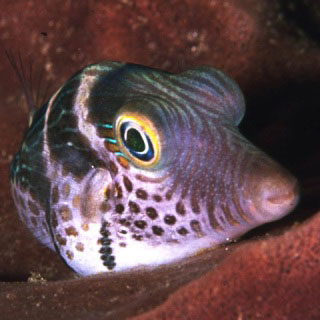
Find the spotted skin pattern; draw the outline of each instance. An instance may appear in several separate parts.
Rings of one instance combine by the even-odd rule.
[[[59,254],[69,267],[82,276],[111,271],[123,271],[141,267],[153,267],[174,262],[226,242],[263,223],[278,219],[293,209],[298,199],[296,181],[290,174],[244,138],[237,128],[245,112],[244,98],[236,83],[220,71],[209,67],[198,67],[179,74],[172,74],[143,66],[113,62],[105,62],[87,66],[66,82],[34,115],[21,147],[11,165],[11,179],[13,195],[20,217],[38,240]]]

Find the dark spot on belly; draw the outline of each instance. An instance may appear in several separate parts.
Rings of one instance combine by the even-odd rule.
[[[124,185],[128,192],[131,192],[133,190],[133,186],[131,181],[130,180],[127,176],[123,176],[123,179]]]
[[[138,220],[134,222],[135,226],[140,229],[144,229],[147,225],[147,223],[143,220]]]
[[[152,226],[152,230],[155,235],[160,236],[164,233],[164,231],[161,227],[157,226]]]
[[[110,193],[110,188],[107,187],[105,190],[104,194],[105,198],[105,200],[109,200],[110,199],[111,191]]]
[[[187,213],[186,212],[184,205],[180,200],[178,203],[177,201],[176,207],[176,211],[179,215],[183,216]]]
[[[128,227],[132,224],[126,219],[121,219],[120,218],[119,223],[124,226]]]
[[[103,201],[100,205],[100,211],[104,213],[110,210],[111,208],[110,204],[106,201]]]
[[[158,213],[157,213],[156,209],[155,209],[152,207],[147,207],[146,209],[146,213],[149,218],[153,220],[154,220],[158,217]]]
[[[104,246],[109,246],[112,242],[112,240],[107,237],[110,235],[107,235],[103,236],[103,237],[101,241],[101,244]]]
[[[110,238],[110,233],[108,229],[110,225],[108,222],[104,221],[100,229],[100,233],[102,236],[101,240],[100,238],[101,246],[103,246],[99,249],[99,253],[101,253],[100,257],[103,262],[103,265],[107,267],[109,271],[110,270],[113,270],[116,265],[115,261],[115,257],[111,255],[113,250],[110,246],[112,242]]]
[[[115,256],[109,255],[102,255],[101,258],[104,261],[103,264],[105,266],[110,270],[114,269],[114,268],[116,265],[114,261],[115,261]]]
[[[131,237],[138,241],[140,241],[144,238],[142,237],[144,236],[135,234]]]
[[[79,242],[78,242],[75,247],[77,251],[78,249],[79,252],[83,252],[84,251],[84,247],[83,243]]]
[[[122,189],[120,185],[116,182],[115,184],[114,193],[115,197],[119,199],[121,199],[123,195]]]
[[[56,239],[60,246],[65,246],[66,244],[66,238],[63,237],[58,234],[56,234]]]
[[[101,248],[100,248],[99,252],[103,254],[108,254],[108,255],[112,253],[112,248],[110,247],[103,247]]]
[[[83,223],[81,226],[82,230],[84,231],[88,231],[89,229],[89,225],[87,223]]]
[[[71,211],[67,205],[62,205],[59,209],[59,214],[62,220],[65,221],[70,221],[72,219],[72,215]]]
[[[172,192],[170,191],[168,191],[165,195],[166,199],[169,200],[170,200],[172,196]]]
[[[76,230],[73,226],[71,226],[67,228],[66,227],[65,231],[68,236],[74,236],[74,237],[78,236],[78,232]]]
[[[164,222],[169,225],[171,225],[175,224],[176,220],[176,217],[172,215],[166,215],[164,219]]]
[[[62,188],[62,194],[64,198],[68,198],[68,197],[70,193],[70,184],[66,183],[65,182]]]
[[[136,195],[139,199],[146,200],[147,200],[148,196],[148,195],[146,191],[142,189],[137,189],[136,194]]]
[[[129,206],[131,214],[132,213],[138,213],[140,212],[140,208],[138,204],[132,201],[129,201]]]
[[[101,228],[100,233],[103,237],[108,238],[111,234],[109,230],[105,228]]]
[[[79,208],[80,206],[80,204],[81,198],[79,194],[78,194],[74,196],[72,202],[72,206],[75,208]]]
[[[66,254],[69,260],[72,260],[74,256],[73,251],[72,253],[69,249],[68,251],[67,249]]]
[[[114,261],[115,259],[115,257],[114,256],[110,256],[109,259],[110,261]]]
[[[196,199],[192,198],[191,201],[191,208],[194,213],[199,214],[200,212],[200,208],[198,203]]]
[[[198,234],[201,234],[202,232],[201,226],[199,222],[200,221],[194,220],[193,220],[190,222],[190,226],[193,231]]]
[[[181,235],[186,236],[184,235],[188,234],[188,230],[184,227],[182,227],[178,229],[177,232]]]
[[[57,228],[58,224],[57,218],[55,210],[52,210],[51,213],[51,224],[53,228]]]
[[[161,202],[162,201],[162,197],[159,195],[155,194],[154,196],[153,194],[153,200],[157,202]]]
[[[115,210],[117,213],[122,214],[124,211],[124,206],[121,204],[117,204]]]

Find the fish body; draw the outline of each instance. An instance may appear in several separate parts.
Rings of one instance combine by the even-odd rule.
[[[174,262],[226,242],[263,223],[279,219],[293,209],[298,200],[297,181],[284,169],[240,134],[237,127],[245,112],[244,98],[237,84],[222,72],[211,67],[197,67],[178,74],[174,74],[138,65],[115,62],[103,62],[87,66],[72,77],[40,108],[35,112],[23,142],[11,165],[11,180],[13,197],[21,219],[40,242],[57,252],[70,268],[82,276],[111,271],[124,271],[141,267],[154,267]]]

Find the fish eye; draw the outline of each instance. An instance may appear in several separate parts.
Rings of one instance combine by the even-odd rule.
[[[133,156],[137,158],[142,161],[151,161],[154,156],[154,149],[151,141],[149,136],[143,130],[143,129],[133,122],[128,121],[122,123],[120,127],[121,139],[123,144],[131,154]]]
[[[159,136],[156,129],[150,120],[140,115],[132,114],[124,114],[119,117],[115,124],[117,138],[120,148],[124,155],[130,159],[136,165],[144,167],[150,167],[157,163],[159,158]]]

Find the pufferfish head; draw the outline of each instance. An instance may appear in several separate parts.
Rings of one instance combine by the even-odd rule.
[[[30,227],[39,239],[57,252],[69,266],[81,275],[87,275],[109,271],[124,271],[142,267],[153,267],[174,262],[235,238],[261,224],[281,218],[294,208],[298,200],[297,181],[284,169],[240,134],[237,127],[245,113],[244,97],[236,83],[220,71],[209,67],[198,67],[179,74],[173,74],[138,65],[108,62],[87,66],[64,84],[36,116],[24,145],[33,139],[35,124],[43,122],[40,141],[41,169],[46,178],[45,192],[35,187],[32,196],[34,203],[43,214],[41,232],[35,227]],[[27,214],[21,209],[20,214],[28,226]],[[15,174],[14,185],[19,186],[19,180]]]

